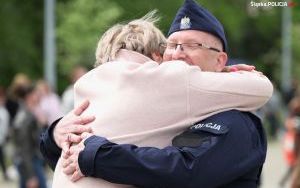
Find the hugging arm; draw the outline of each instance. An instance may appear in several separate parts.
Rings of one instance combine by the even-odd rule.
[[[264,139],[260,136],[251,119],[248,115],[237,111],[231,111],[218,114],[200,123],[205,123],[209,122],[222,123],[224,118],[231,118],[220,132],[208,129],[190,129],[177,137],[173,141],[173,145],[162,149],[151,147],[138,147],[134,145],[126,144],[122,144],[118,145],[98,136],[91,136],[85,142],[85,148],[79,155],[79,165],[81,170],[84,175],[104,179],[111,182],[118,183],[135,185],[141,187],[215,187],[227,184],[242,175],[249,173],[254,173],[259,174],[259,170],[265,159],[266,148]],[[188,141],[190,138],[194,138],[192,142]],[[239,141],[242,137],[243,142]],[[249,183],[255,184],[255,181]]]
[[[189,99],[191,116],[199,119],[200,115],[202,120],[217,111],[223,111],[236,108],[236,109],[245,111],[257,109],[265,103],[270,97],[272,93],[272,84],[267,78],[256,73],[249,72],[235,73],[220,73],[202,72],[197,68],[189,66],[187,71],[188,75],[190,94]],[[84,101],[81,105],[69,113],[61,120],[52,124],[45,134],[43,134],[41,138],[40,147],[42,153],[49,163],[54,168],[63,147],[66,152],[68,149],[68,145],[66,141],[68,135],[71,135],[70,142],[80,142],[79,133],[92,131],[89,126],[85,125],[94,120],[94,117],[80,117],[81,114],[89,105],[88,101]],[[57,129],[55,127],[56,123],[58,123]],[[206,101],[202,101],[204,97]]]
[[[249,111],[256,110],[264,105],[270,98],[272,96],[273,88],[272,84],[268,78],[258,73],[254,72],[242,71],[227,73],[206,72],[200,71],[197,68],[189,66],[188,69],[189,95],[188,94],[190,113],[191,117],[194,118],[200,119],[204,116],[209,116],[213,113],[233,109],[244,111]]]
[[[58,160],[61,155],[62,149],[67,152],[71,143],[77,143],[81,141],[80,134],[87,132],[91,132],[92,130],[88,123],[94,121],[95,117],[91,116],[83,117],[79,117],[82,113],[89,105],[89,101],[84,101],[80,105],[70,112],[64,117],[57,120],[51,124],[48,128],[40,137],[40,150],[46,161],[50,166],[54,170]]]

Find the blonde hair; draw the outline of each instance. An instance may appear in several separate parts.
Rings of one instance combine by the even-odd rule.
[[[20,87],[21,88],[26,87],[30,85],[31,85],[31,81],[27,75],[23,73],[17,73],[14,77],[10,86],[8,90],[8,94],[11,98],[16,99],[18,98],[18,94],[17,93]]]
[[[96,60],[95,67],[103,63],[115,60],[117,54],[120,49],[125,49],[138,52],[142,54],[151,58],[152,53],[156,53],[158,52],[162,55],[164,50],[159,45],[166,42],[166,38],[162,33],[154,24],[160,19],[154,15],[158,12],[155,9],[139,19],[133,20],[126,24],[117,24],[112,27],[105,32],[99,41],[97,46],[96,53]]]

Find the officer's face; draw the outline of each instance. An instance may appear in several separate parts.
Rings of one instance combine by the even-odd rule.
[[[177,60],[181,60],[191,65],[195,65],[200,67],[204,71],[210,71],[217,72],[221,71],[224,67],[227,61],[227,57],[226,53],[222,52],[218,52],[207,48],[211,47],[217,49],[222,50],[222,46],[220,42],[213,36],[207,33],[199,31],[193,30],[186,30],[184,31],[180,31],[172,33],[167,40],[168,44],[163,57],[164,61]],[[199,44],[206,46],[207,47],[201,47]]]

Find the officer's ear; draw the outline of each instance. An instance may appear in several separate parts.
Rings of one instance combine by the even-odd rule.
[[[217,57],[216,72],[221,72],[224,68],[228,59],[227,53],[223,52],[218,52]]]
[[[156,62],[160,63],[164,60],[163,59],[162,55],[158,52],[152,52],[151,55],[152,60],[156,61]]]

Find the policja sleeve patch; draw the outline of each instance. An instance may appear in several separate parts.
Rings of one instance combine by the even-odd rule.
[[[218,124],[210,122],[206,123],[198,123],[192,126],[186,131],[181,134],[176,136],[172,141],[172,145],[178,147],[196,147],[200,146],[200,145],[205,142],[209,142],[208,143],[212,141],[212,138],[226,134],[229,130],[229,128],[225,125]]]
[[[215,134],[224,134],[228,132],[229,130],[229,128],[225,125],[223,125],[211,122],[207,122],[209,123],[198,123],[190,127],[190,130],[194,131],[198,131],[197,130],[209,132]]]

